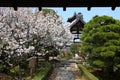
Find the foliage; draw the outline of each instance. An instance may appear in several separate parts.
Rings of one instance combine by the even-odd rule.
[[[20,63],[20,68],[23,69],[28,69],[29,67],[29,63],[26,61],[24,61]]]
[[[0,66],[0,72],[3,72],[4,67],[1,63]]]
[[[88,56],[88,60],[86,60],[90,62],[87,62],[94,66],[101,67],[108,71],[112,71],[112,72],[117,70],[119,69],[117,65],[119,65],[120,63],[120,21],[118,20],[113,19],[112,17],[104,16],[96,16],[86,24],[83,30],[83,33],[81,38],[82,42],[81,48],[83,51],[89,53],[87,54]]]
[[[55,11],[51,9],[42,9],[44,15],[51,14],[57,15]]]
[[[96,77],[86,69],[83,65],[79,64],[78,65],[79,69],[81,70],[83,74],[87,79],[88,80],[100,80]]]
[[[48,52],[45,54],[51,56],[55,56],[59,55],[59,50],[57,49],[53,46],[48,46],[43,49],[46,49],[44,50]]]
[[[15,75],[19,76],[18,75],[20,71],[20,66],[17,66],[13,67],[11,70],[10,68],[10,73],[15,76]]]
[[[93,64],[94,64],[100,67],[104,67],[105,63],[103,61],[99,60],[95,60],[94,62],[93,60]]]
[[[59,51],[56,49],[51,49],[53,50],[49,51],[49,56],[55,56],[59,55]]]
[[[74,43],[70,45],[70,49],[73,54],[75,54],[79,52],[80,50],[80,45],[78,44]]]

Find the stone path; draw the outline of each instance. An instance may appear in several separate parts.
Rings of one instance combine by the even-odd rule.
[[[57,66],[53,71],[53,74],[51,76],[49,80],[86,80],[82,78],[81,79],[80,74],[81,74],[78,67],[77,68],[77,64],[73,61],[62,60],[59,65],[58,63]]]
[[[60,67],[58,71],[58,73],[55,80],[74,80],[74,78],[72,72],[70,71],[70,67]]]

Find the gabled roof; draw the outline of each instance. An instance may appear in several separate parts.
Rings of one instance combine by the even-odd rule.
[[[67,22],[70,22],[72,24],[68,27],[70,27],[70,31],[74,31],[73,28],[77,28],[78,29],[77,27],[79,27],[80,30],[84,27],[85,23],[85,21],[83,19],[83,15],[80,13],[76,14],[75,12],[74,15],[70,18],[68,18]]]

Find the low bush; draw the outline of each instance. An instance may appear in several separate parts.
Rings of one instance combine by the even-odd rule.
[[[51,74],[49,74],[51,71],[53,67],[52,64],[48,64],[47,66],[46,64],[46,67],[40,69],[40,72],[33,77],[33,80],[46,80],[49,76]]]
[[[19,66],[20,65],[16,66],[11,69],[10,70],[10,74],[13,76],[18,76],[20,70]]]

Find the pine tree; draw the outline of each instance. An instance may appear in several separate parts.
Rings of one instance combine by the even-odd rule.
[[[82,42],[81,49],[85,52],[86,52],[87,55],[89,55],[88,58],[89,64],[93,66],[100,67],[104,69],[104,71],[112,72],[116,72],[115,71],[120,69],[120,21],[118,20],[113,19],[112,17],[104,16],[96,16],[86,24],[83,30],[83,33],[81,38]]]

